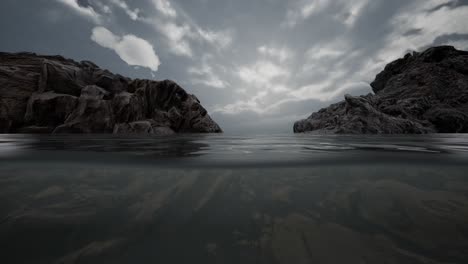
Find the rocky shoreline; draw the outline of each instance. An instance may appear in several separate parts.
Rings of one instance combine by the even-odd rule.
[[[344,101],[334,104],[315,113],[306,119],[296,122],[293,129],[295,133],[344,134],[416,134],[439,133],[468,133],[468,52],[458,50],[450,46],[432,47],[421,53],[411,53],[387,65],[371,84],[374,94],[356,97],[347,94]]]
[[[100,68],[90,61],[78,62],[58,56],[44,56],[31,53],[0,53],[0,133],[109,133],[120,134],[137,133],[167,135],[177,133],[221,133],[221,129],[211,118],[196,96],[189,94],[174,82],[169,80],[159,81],[137,79],[133,80]]]

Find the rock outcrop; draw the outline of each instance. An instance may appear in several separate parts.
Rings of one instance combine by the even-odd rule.
[[[223,132],[211,118],[195,96],[189,94],[177,84],[171,81],[133,80],[100,68],[90,61],[77,62],[58,56],[42,56],[31,53],[0,53],[0,133],[136,133],[169,135],[175,133],[214,133]]]
[[[345,100],[313,114],[307,119],[299,121],[294,124],[294,132],[299,133],[308,132],[346,134],[413,134],[436,133],[468,133],[468,52],[458,50],[450,46],[432,47],[421,53],[412,53],[387,65],[371,84],[374,94],[357,97],[346,95]]]

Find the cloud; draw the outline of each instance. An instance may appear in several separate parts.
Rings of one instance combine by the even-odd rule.
[[[262,91],[251,97],[250,95],[247,100],[240,100],[236,102],[222,106],[216,106],[213,112],[216,113],[230,114],[232,115],[250,111],[259,114],[263,113],[265,108],[261,106],[262,104],[261,100],[267,96],[267,91]]]
[[[369,84],[365,82],[347,82],[340,86],[336,89],[331,90],[323,89],[335,84],[333,80],[328,80],[321,83],[316,84],[312,84],[301,87],[290,94],[299,100],[305,100],[312,99],[317,100],[323,102],[329,102],[329,101],[342,99],[343,94],[349,93],[354,90],[358,90],[361,91],[365,89],[371,91],[365,88],[369,88]]]
[[[77,0],[55,0],[73,9],[79,15],[91,20],[92,21],[97,24],[100,24],[101,20],[101,16],[96,12],[92,6],[82,6],[79,4]]]
[[[167,38],[169,50],[176,55],[191,57],[193,56],[192,49],[188,39],[193,34],[189,26],[186,24],[180,26],[175,23],[171,22],[164,23],[156,23],[156,26],[159,32]]]
[[[310,16],[323,10],[328,6],[330,1],[326,0],[310,0],[306,1],[304,0],[297,3],[287,11],[286,18],[283,24],[288,26],[293,27],[310,17]]]
[[[215,31],[205,30],[199,27],[197,29],[198,34],[202,40],[203,40],[222,49],[227,47],[231,44],[232,40],[231,32],[227,31]]]
[[[261,46],[257,48],[258,52],[262,55],[274,58],[282,62],[292,59],[294,57],[294,53],[290,50],[286,48],[277,48],[265,46]]]
[[[153,3],[156,9],[162,14],[168,17],[174,18],[177,17],[177,13],[175,9],[172,7],[171,3],[167,0],[152,0]]]
[[[143,10],[143,6],[136,6],[137,2],[128,0],[88,0],[89,4],[84,0],[55,0],[66,4],[82,16],[114,30],[118,19],[119,26],[139,26],[134,23],[124,24],[132,19],[142,23],[141,32],[157,34],[155,41],[162,44],[164,55],[181,56],[170,60],[167,74],[181,83],[192,84],[195,93],[206,103],[207,109],[216,114],[246,116],[246,123],[255,125],[256,119],[268,117],[272,120],[293,120],[302,118],[323,106],[342,100],[344,93],[365,94],[371,91],[369,84],[386,64],[402,56],[409,50],[420,51],[432,45],[453,45],[460,49],[468,49],[468,29],[465,22],[468,12],[467,0],[391,0],[315,0],[269,1],[270,5],[260,7],[225,1],[196,3],[189,1],[179,5],[169,0],[147,0],[150,8]],[[93,32],[93,40],[102,46],[113,50],[128,64],[157,69],[160,63],[151,45],[146,41],[131,35],[117,35],[103,28],[96,28]],[[232,13],[219,10],[227,6],[232,9]],[[107,15],[112,10],[119,11],[112,15]],[[145,54],[155,54],[152,60]],[[148,25],[152,32],[145,32]],[[202,17],[209,11],[210,17]],[[140,47],[146,46],[146,51]]]
[[[347,0],[344,4],[343,7],[344,5],[342,12],[335,18],[339,18],[338,19],[342,18],[345,25],[350,26],[354,25],[355,22],[359,17],[364,8],[369,4],[370,0],[361,0],[351,1]]]
[[[272,62],[268,61],[259,61],[252,65],[239,67],[237,73],[241,80],[243,80],[245,83],[257,86],[270,88],[274,85],[273,81],[274,81],[278,78],[286,78],[290,76],[290,72],[286,69]]]
[[[316,61],[325,59],[327,60],[331,60],[339,58],[339,57],[343,56],[346,51],[345,47],[341,47],[341,42],[335,41],[337,42],[332,42],[327,45],[317,45],[310,48],[306,51],[306,59],[309,60]]]
[[[224,31],[216,31],[206,30],[199,27],[192,22],[192,26],[185,22],[178,24],[178,22],[154,20],[152,23],[160,33],[166,37],[169,50],[176,55],[189,57],[193,57],[193,51],[191,41],[197,40],[214,46],[219,49],[223,49],[227,47],[231,44],[232,40],[231,34],[228,30]]]
[[[382,48],[375,60],[385,61],[389,59],[395,59],[403,55],[403,53],[409,50],[419,50],[424,49],[433,44],[438,37],[446,35],[459,35],[468,34],[468,27],[466,27],[465,19],[468,15],[468,6],[464,5],[456,8],[452,8],[448,5],[442,4],[453,2],[448,0],[444,1],[436,0],[429,0],[425,1],[418,1],[410,6],[393,18],[390,22],[393,27],[393,31],[385,37],[385,41],[386,45]],[[456,40],[447,40],[443,43],[438,44],[457,44],[461,49],[464,45],[461,39]],[[408,35],[406,33],[415,28],[419,29],[417,33]]]
[[[341,99],[343,94],[355,91],[365,92],[370,91],[368,83],[384,68],[386,64],[402,56],[409,50],[415,50],[420,51],[430,46],[436,42],[437,45],[443,44],[454,45],[459,48],[468,48],[468,40],[467,36],[468,30],[463,22],[468,13],[468,6],[461,6],[454,8],[449,5],[440,6],[440,4],[451,1],[430,0],[428,1],[416,1],[406,7],[386,21],[389,25],[387,34],[381,36],[383,45],[376,50],[372,52],[363,40],[343,35],[325,44],[316,44],[307,50],[304,57],[304,64],[300,74],[311,77],[308,83],[299,87],[289,94],[296,98],[313,99],[324,101],[333,101]]]
[[[460,50],[468,50],[468,35],[466,34],[459,34],[461,35],[454,34],[450,34],[448,35],[444,35],[438,38],[436,38],[431,46],[436,45],[434,46],[445,45],[451,45]]]
[[[110,14],[112,13],[111,8],[107,5],[100,2],[97,2],[96,5],[100,8],[102,12],[106,14]]]
[[[239,114],[250,111],[262,116],[269,115],[281,115],[286,111],[285,106],[291,107],[304,101],[324,103],[334,101],[342,98],[343,94],[355,91],[367,93],[371,90],[366,78],[362,79],[362,71],[369,71],[366,67],[357,68],[355,73],[351,70],[361,53],[353,49],[345,39],[339,37],[325,45],[321,43],[314,44],[304,52],[304,56],[296,57],[288,64],[282,63],[278,64],[272,61],[261,59],[253,64],[239,67],[237,73],[239,79],[244,83],[241,87],[245,89],[242,94],[246,97],[233,103],[215,108],[215,112],[226,114]],[[265,46],[256,48],[261,56],[270,57],[280,62],[289,56],[281,56],[280,50]],[[300,84],[303,78],[306,84]]]
[[[179,7],[177,9],[167,0],[151,0],[154,6],[161,16],[156,16],[146,21],[157,29],[157,31],[166,37],[169,50],[175,55],[193,58],[193,54],[192,41],[196,41],[209,44],[215,46],[215,48],[222,49],[229,47],[232,42],[232,32],[229,30],[222,30],[218,31],[205,29],[196,24],[192,18]]]
[[[341,21],[344,25],[353,26],[356,20],[359,16],[370,0],[336,0],[332,1],[328,0],[304,0],[297,2],[287,11],[286,18],[282,25],[293,27],[314,15],[323,12],[327,12],[333,15],[336,20]]]
[[[117,6],[123,10],[131,19],[135,21],[139,19],[140,10],[137,8],[132,10],[125,1],[121,0],[110,0],[111,3]]]
[[[208,65],[204,65],[199,68],[189,68],[188,72],[193,75],[197,76],[197,78],[193,78],[192,81],[193,84],[200,84],[211,87],[216,88],[223,89],[227,87],[228,83],[224,81],[213,72],[213,68]]]
[[[190,67],[187,72],[193,76],[192,81],[193,84],[201,84],[210,87],[221,89],[223,89],[229,86],[229,83],[223,80],[215,73],[213,68],[208,61],[212,56],[205,56],[202,60],[202,65],[195,67]]]
[[[95,27],[92,32],[91,39],[101,46],[115,51],[119,57],[129,65],[134,66],[139,66],[148,68],[153,71],[157,71],[160,64],[161,64],[159,58],[156,54],[151,44],[145,40],[132,35],[125,35],[122,37],[117,36],[107,29],[103,27]]]
[[[259,60],[252,64],[239,66],[235,72],[236,78],[240,79],[239,87],[244,87],[237,91],[245,97],[232,103],[222,106],[215,107],[214,112],[217,112],[227,114],[238,114],[246,111],[250,111],[260,114],[267,113],[275,103],[287,94],[290,90],[288,83],[291,73],[287,68],[267,60]]]
[[[349,60],[350,56],[354,55],[350,49],[350,45],[344,38],[338,38],[325,44],[317,44],[307,49],[303,57],[304,63],[301,70],[298,74],[301,75],[309,75],[317,77],[313,75],[320,75],[325,76],[329,78],[331,72],[335,72],[341,65],[345,60]]]

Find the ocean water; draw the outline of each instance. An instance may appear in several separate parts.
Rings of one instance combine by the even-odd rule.
[[[172,137],[48,136],[16,135],[0,135],[0,263],[308,263],[468,263],[468,136],[460,135],[386,136],[334,136],[288,135],[265,136],[187,135]]]

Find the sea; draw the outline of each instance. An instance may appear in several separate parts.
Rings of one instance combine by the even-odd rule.
[[[276,264],[337,263],[355,264],[376,263],[468,263],[468,135],[360,136],[291,134],[247,136],[225,135],[182,135],[166,137],[92,135],[7,135],[0,135],[0,263],[272,263]]]

